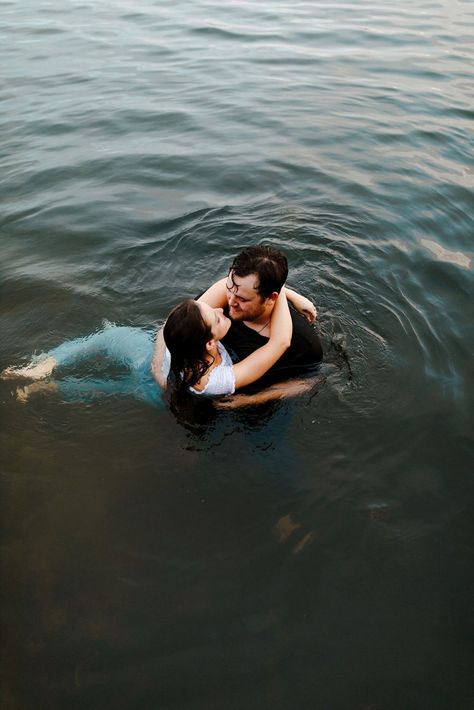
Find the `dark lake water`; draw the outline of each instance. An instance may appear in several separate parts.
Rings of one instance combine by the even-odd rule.
[[[2,710],[50,709],[301,710],[467,710],[473,703],[472,545],[472,412],[474,172],[474,3],[457,0],[310,2],[197,0],[193,2],[29,0],[1,3],[0,164],[1,367],[26,362],[32,353],[99,329],[104,321],[155,328],[179,299],[197,294],[226,271],[233,256],[246,244],[268,242],[284,251],[290,263],[290,282],[315,301],[320,312],[317,326],[330,366],[326,380],[310,394],[276,405],[180,423],[171,412],[115,395],[92,402],[65,402],[56,394],[38,394],[22,404],[17,398],[18,381],[0,381],[1,435]]]

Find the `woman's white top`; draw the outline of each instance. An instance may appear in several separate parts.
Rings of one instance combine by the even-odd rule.
[[[229,395],[235,393],[235,379],[232,360],[229,354],[222,343],[218,340],[217,345],[221,358],[221,363],[211,370],[205,387],[201,390],[197,390],[189,386],[189,391],[194,394],[199,395],[215,396],[220,395]],[[163,375],[167,377],[169,373],[171,361],[171,355],[166,347],[162,369]]]

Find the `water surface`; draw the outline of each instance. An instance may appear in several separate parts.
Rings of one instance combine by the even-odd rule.
[[[325,381],[310,394],[256,411],[202,415],[199,421],[180,422],[168,411],[116,396],[89,403],[65,402],[53,393],[18,402],[15,381],[1,381],[2,636],[3,708],[217,708],[430,710],[472,707],[472,518],[473,126],[474,6],[462,1],[287,3],[282,0],[169,2],[45,2],[2,2],[0,20],[3,53],[0,95],[1,368],[69,339],[98,330],[104,321],[155,328],[179,299],[196,294],[225,272],[233,256],[245,245],[265,241],[286,252],[292,283],[317,303],[319,331],[330,367]]]

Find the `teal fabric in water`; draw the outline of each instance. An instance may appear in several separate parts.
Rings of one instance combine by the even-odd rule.
[[[104,356],[113,364],[126,368],[129,372],[116,378],[89,378],[65,377],[57,380],[60,391],[66,401],[88,401],[104,395],[121,395],[133,397],[154,406],[163,406],[161,390],[153,378],[151,372],[151,361],[153,353],[154,333],[140,328],[121,326],[110,326],[91,335],[64,342],[46,354],[56,359],[59,367],[66,367],[75,365],[82,361],[98,356]]]

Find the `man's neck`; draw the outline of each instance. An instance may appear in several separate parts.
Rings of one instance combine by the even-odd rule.
[[[273,307],[265,309],[262,314],[262,315],[257,318],[250,320],[244,320],[243,323],[249,328],[258,332],[263,331],[267,334],[270,328],[270,324]]]

